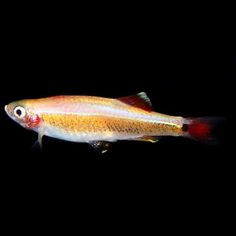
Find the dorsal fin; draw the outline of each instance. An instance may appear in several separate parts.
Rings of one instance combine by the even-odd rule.
[[[119,98],[117,99],[123,102],[132,106],[140,108],[147,111],[152,111],[152,105],[150,100],[145,92],[143,92],[137,93],[139,94]]]

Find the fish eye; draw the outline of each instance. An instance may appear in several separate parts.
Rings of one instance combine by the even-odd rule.
[[[14,115],[18,118],[22,119],[26,114],[26,112],[24,108],[23,107],[17,106],[14,110]]]

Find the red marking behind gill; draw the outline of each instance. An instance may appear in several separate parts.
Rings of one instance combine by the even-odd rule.
[[[37,128],[39,125],[41,121],[41,118],[36,114],[37,115],[27,116],[25,122],[28,126],[30,128]]]

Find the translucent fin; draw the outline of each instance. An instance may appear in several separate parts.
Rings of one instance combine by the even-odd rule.
[[[42,142],[43,134],[39,133],[38,132],[38,137],[37,141],[33,144],[32,149],[35,150],[42,150]]]
[[[107,152],[109,150],[110,144],[109,142],[101,141],[96,141],[88,143],[95,149],[101,153],[103,154]]]
[[[159,138],[150,136],[146,136],[142,137],[134,140],[147,142],[155,143],[159,141]]]
[[[33,145],[32,144],[32,149],[33,151],[37,151],[40,150],[41,152],[42,148],[40,144],[39,143],[37,139]]]
[[[129,96],[125,97],[118,98],[118,100],[122,101],[122,102],[132,106],[140,108],[147,111],[152,111],[152,106],[151,102],[146,93],[142,92],[141,92],[136,95]]]

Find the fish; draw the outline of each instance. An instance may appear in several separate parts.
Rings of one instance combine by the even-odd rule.
[[[154,111],[150,99],[144,91],[137,94],[118,98],[107,98],[92,96],[80,96],[64,95],[33,99],[25,99],[12,102],[5,106],[5,110],[8,116],[23,127],[34,131],[38,133],[38,143],[42,148],[42,137],[46,136],[67,141],[89,144],[102,153],[108,151],[111,143],[121,140],[128,140],[141,141],[155,143],[163,136],[186,137],[205,142],[213,142],[214,138],[212,134],[212,129],[216,122],[217,118],[212,117],[200,118],[186,118],[179,116],[173,116],[160,113]]]

